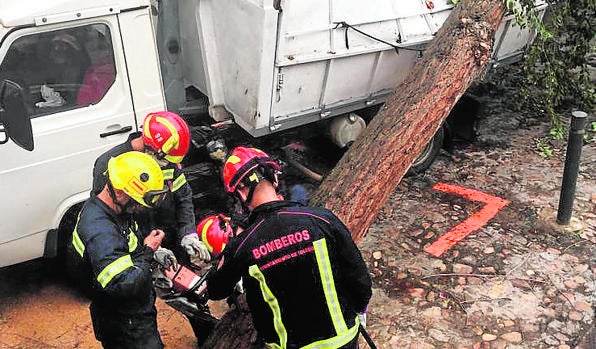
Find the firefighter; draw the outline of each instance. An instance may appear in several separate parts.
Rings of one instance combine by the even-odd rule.
[[[247,227],[236,237],[228,241],[216,271],[207,281],[207,293],[211,299],[222,299],[231,294],[238,280],[242,278],[248,303],[257,332],[268,348],[357,348],[360,314],[364,313],[371,296],[371,279],[362,257],[345,225],[331,212],[323,208],[309,207],[296,202],[285,201],[277,192],[279,164],[258,148],[238,147],[231,152],[223,167],[223,180],[226,191],[235,195],[250,214]]]
[[[169,190],[164,184],[163,173],[158,163],[149,155],[141,152],[131,151],[110,159],[107,166],[107,181],[102,190],[85,202],[73,232],[72,245],[87,270],[92,286],[90,312],[95,335],[104,348],[133,348],[145,349],[164,348],[157,327],[155,301],[155,292],[152,285],[152,261],[164,237],[164,232],[160,230],[153,230],[143,239],[131,214],[143,207],[147,208],[154,207]]]
[[[93,172],[93,188],[91,194],[96,195],[101,191],[106,181],[104,174],[110,158],[131,150],[147,152],[155,157],[163,170],[165,179],[172,194],[166,196],[160,207],[148,213],[149,217],[138,217],[142,230],[149,231],[157,226],[166,232],[164,246],[174,251],[183,264],[188,264],[188,258],[184,253],[193,258],[198,258],[208,262],[210,258],[210,253],[195,233],[195,220],[192,199],[192,191],[181,169],[181,162],[189,149],[191,136],[188,125],[180,116],[175,113],[167,111],[161,111],[148,114],[144,120],[142,132],[131,133],[127,141],[114,147],[101,155],[95,162]]]
[[[202,219],[197,226],[197,233],[200,238],[211,254],[213,258],[218,258],[221,254],[226,246],[230,237],[235,236],[230,218],[220,213],[209,215]]]

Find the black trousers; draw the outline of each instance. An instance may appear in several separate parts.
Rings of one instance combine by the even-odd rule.
[[[114,312],[113,309],[100,309],[92,303],[90,307],[91,318],[96,339],[102,343],[102,347],[106,349],[163,349],[164,347],[157,329],[156,309],[151,313],[145,314],[125,315]]]

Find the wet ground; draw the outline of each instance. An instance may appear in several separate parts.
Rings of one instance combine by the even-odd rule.
[[[367,328],[378,348],[588,348],[595,347],[596,335],[594,329],[596,294],[596,143],[583,146],[571,223],[565,226],[555,224],[565,155],[565,142],[549,144],[553,154],[545,159],[535,145],[548,131],[548,123],[537,115],[529,122],[520,122],[519,114],[508,109],[506,101],[514,97],[506,92],[503,96],[484,95],[484,110],[478,127],[479,137],[474,143],[457,143],[452,153],[443,152],[426,174],[403,179],[359,245],[373,275],[374,287]],[[0,348],[100,348],[93,336],[88,310],[88,300],[56,277],[48,263],[37,261],[0,270]],[[496,215],[439,256],[433,256],[424,250],[442,236],[485,207],[484,203],[467,199],[459,195],[437,190],[437,182],[486,193],[509,202]],[[194,340],[192,330],[183,316],[158,300],[160,331],[167,348],[193,348]],[[225,312],[225,304],[213,304],[215,313]]]

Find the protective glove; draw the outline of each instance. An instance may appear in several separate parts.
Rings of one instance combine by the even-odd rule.
[[[239,294],[245,293],[244,292],[243,282],[242,277],[236,284],[234,287],[234,292],[235,292]]]
[[[361,325],[362,325],[362,327],[366,329],[366,320],[367,316],[365,312],[363,313],[359,313],[357,314]]]
[[[211,260],[211,256],[207,248],[199,238],[197,234],[193,232],[184,236],[181,241],[181,245],[191,257],[197,257],[206,262],[208,262]]]
[[[168,270],[172,266],[175,270],[177,267],[177,260],[174,254],[171,250],[161,247],[160,247],[155,251],[154,255],[154,259],[161,265]]]

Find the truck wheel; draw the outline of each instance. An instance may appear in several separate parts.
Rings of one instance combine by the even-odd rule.
[[[438,155],[443,145],[445,134],[444,126],[441,126],[430,141],[425,147],[410,167],[405,176],[412,176],[423,172],[430,167]]]

